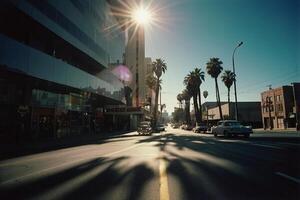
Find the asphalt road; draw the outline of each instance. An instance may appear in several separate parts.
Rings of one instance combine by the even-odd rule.
[[[105,199],[109,200],[128,199],[132,200],[139,199],[183,200],[188,199],[293,199],[300,199],[300,138],[287,137],[267,137],[254,135],[248,139],[238,138],[215,138],[211,135],[205,134],[196,134],[189,131],[168,128],[166,132],[158,133],[148,136],[138,136],[135,132],[79,146],[9,159],[0,162],[0,199]]]

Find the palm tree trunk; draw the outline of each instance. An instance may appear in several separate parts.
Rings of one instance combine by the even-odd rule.
[[[230,106],[230,88],[228,88],[228,114],[230,119],[231,119]]]
[[[186,122],[189,126],[191,124],[190,109],[190,101],[188,100],[187,102],[185,99],[185,103],[186,117]]]
[[[216,91],[217,101],[219,109],[220,119],[223,120],[223,116],[221,106],[220,98],[218,85],[217,80],[217,78],[215,78]]]
[[[200,86],[198,91],[199,99],[199,106],[200,118],[200,122],[202,122],[202,106],[201,95],[201,91]]]
[[[194,110],[195,112],[196,123],[199,124],[200,122],[200,115],[198,105],[197,98],[198,94],[197,93],[193,95]]]
[[[158,106],[158,102],[159,86],[159,80],[158,78],[156,86],[155,99],[155,103],[153,113],[153,125],[152,123],[153,128],[155,128],[157,124],[157,118]]]

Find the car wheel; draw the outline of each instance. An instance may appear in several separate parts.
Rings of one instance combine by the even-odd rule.
[[[216,133],[214,133],[214,137],[217,137],[219,135]]]
[[[250,136],[250,134],[245,134],[244,136],[245,138],[249,138]]]

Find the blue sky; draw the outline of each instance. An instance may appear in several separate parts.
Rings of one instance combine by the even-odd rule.
[[[162,0],[153,2],[161,5],[162,9],[158,15],[164,23],[161,27],[153,27],[146,32],[146,57],[162,58],[167,62],[168,70],[163,77],[162,102],[167,104],[167,110],[170,114],[177,105],[176,95],[184,89],[183,82],[185,75],[196,67],[200,67],[206,73],[206,64],[210,57],[219,57],[223,62],[223,68],[232,70],[232,63],[231,58],[234,47],[241,41],[245,43],[237,51],[235,55],[235,62],[237,78],[238,101],[260,101],[260,92],[267,89],[266,85],[271,84],[273,88],[300,81],[300,5],[299,0],[177,0]],[[206,74],[206,79],[200,88],[209,92],[207,101],[215,101],[215,89],[213,79]],[[226,101],[227,97],[227,91],[219,77],[221,100]],[[233,100],[233,86],[230,98]]]

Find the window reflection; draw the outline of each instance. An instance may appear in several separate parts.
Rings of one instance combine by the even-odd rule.
[[[18,42],[14,41],[7,37],[0,34],[0,40],[2,47],[0,50],[1,55],[5,55],[0,57],[0,64],[1,64],[10,68],[13,68],[14,71],[18,71],[35,77],[81,89],[106,96],[118,100],[122,100],[122,97],[120,95],[116,95],[116,92],[120,92],[122,88],[122,83],[114,85],[109,83],[87,73],[64,62],[60,60],[54,58],[37,50],[33,49]]]

